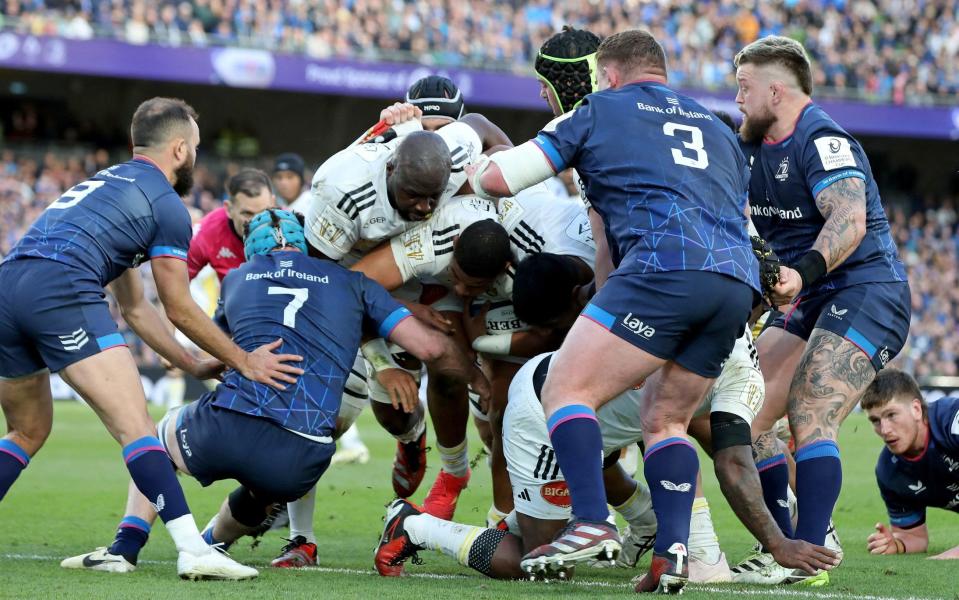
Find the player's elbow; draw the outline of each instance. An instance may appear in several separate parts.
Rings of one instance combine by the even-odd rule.
[[[866,214],[864,208],[862,211],[858,211],[854,219],[854,224],[857,244],[863,240],[866,234],[867,229],[866,220]]]
[[[189,312],[182,306],[175,302],[164,303],[164,312],[168,320],[178,329],[183,329],[182,324],[189,319]]]

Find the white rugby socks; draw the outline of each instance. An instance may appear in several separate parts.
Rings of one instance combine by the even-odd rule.
[[[422,414],[416,424],[407,432],[399,435],[394,436],[397,441],[403,444],[411,443],[419,439],[419,438],[425,430],[426,425],[424,415]]]
[[[441,445],[437,444],[442,464],[442,470],[450,474],[461,478],[466,476],[469,470],[469,463],[468,454],[467,441],[465,438],[461,443],[453,447],[448,448]]]
[[[617,506],[613,506],[614,510],[622,516],[632,528],[636,528],[655,527],[656,523],[655,514],[652,509],[652,501],[650,493],[647,487],[642,483],[637,480],[637,486],[633,494],[623,503]]]
[[[696,497],[693,504],[688,545],[690,558],[695,558],[704,563],[712,565],[718,562],[721,556],[721,551],[712,521],[708,500],[704,497]]]
[[[192,514],[189,513],[165,522],[165,526],[170,535],[173,540],[178,552],[185,552],[195,555],[203,555],[210,551],[210,548],[203,539],[198,529]]]
[[[287,507],[289,519],[290,531],[290,539],[294,539],[298,536],[302,536],[310,543],[316,543],[316,537],[314,531],[314,519],[316,492],[315,485],[307,494],[295,501],[288,503]]]

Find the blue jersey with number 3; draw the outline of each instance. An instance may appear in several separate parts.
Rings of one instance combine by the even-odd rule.
[[[171,257],[186,260],[192,229],[189,213],[163,173],[154,164],[144,159],[136,158],[99,172],[92,178],[71,188],[47,208],[3,261],[6,262],[26,258],[42,258],[70,265],[90,274],[104,287],[130,267],[136,267],[144,258]]]
[[[306,371],[283,391],[244,378],[237,371],[227,371],[213,404],[249,415],[269,419],[290,430],[314,436],[329,436],[334,428],[346,379],[354,362],[364,329],[387,339],[398,323],[410,314],[383,287],[359,273],[350,271],[330,261],[311,258],[299,252],[286,251],[256,256],[224,277],[217,319],[242,349],[249,351],[282,337],[283,343],[277,352],[304,356],[303,362],[295,365]]]
[[[746,162],[730,129],[697,102],[657,82],[639,82],[589,95],[571,115],[557,120],[534,138],[557,172],[573,166],[583,181],[587,198],[604,219],[611,255],[619,273],[640,273],[697,270],[726,274],[759,289],[758,268],[748,237],[745,214],[748,173]]]

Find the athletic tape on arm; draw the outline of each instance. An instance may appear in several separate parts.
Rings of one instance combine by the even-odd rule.
[[[509,355],[510,351],[512,334],[500,334],[496,335],[481,335],[474,339],[472,346],[475,351],[487,354],[502,355]]]
[[[489,160],[498,166],[510,191],[513,195],[531,186],[546,180],[555,175],[553,167],[541,149],[532,141],[527,141],[519,146],[492,155]]]

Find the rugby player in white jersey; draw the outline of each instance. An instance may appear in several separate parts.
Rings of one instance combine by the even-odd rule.
[[[389,289],[395,289],[407,282],[417,280],[426,285],[438,285],[448,290],[447,296],[431,305],[447,313],[463,311],[463,298],[481,297],[479,305],[488,300],[478,316],[481,332],[469,337],[475,350],[494,357],[493,366],[505,359],[509,360],[506,379],[494,376],[505,371],[493,367],[494,404],[501,415],[509,380],[525,359],[510,354],[534,355],[543,350],[543,341],[529,343],[517,342],[511,352],[510,331],[525,328],[515,319],[510,302],[513,266],[532,253],[547,251],[574,257],[589,280],[594,251],[584,206],[577,201],[555,198],[545,186],[536,186],[513,198],[501,200],[497,209],[496,203],[471,196],[456,197],[443,205],[431,219],[392,239],[391,243],[374,250],[354,266]],[[423,504],[427,512],[449,519],[453,513],[449,503],[438,502],[432,493]],[[501,475],[498,481],[511,505],[511,491],[500,451]],[[378,378],[391,367],[385,348],[378,351],[381,358],[371,361],[382,366]],[[472,404],[474,415],[485,418],[485,413]],[[499,257],[483,266],[480,262],[490,255]],[[405,389],[415,390],[414,382],[410,379]],[[491,223],[502,234],[494,237]],[[493,446],[495,458],[498,447],[497,441]],[[501,400],[495,392],[502,389]],[[498,484],[494,474],[494,491]],[[491,221],[485,227],[481,221]]]
[[[421,111],[411,104],[397,103],[380,112],[381,121],[391,126],[386,142],[354,144],[329,158],[315,173],[311,187],[311,198],[305,210],[307,239],[312,255],[329,257],[348,267],[379,243],[429,218],[439,204],[457,192],[465,182],[464,167],[477,159],[483,150],[496,145],[511,145],[504,133],[480,115],[469,115],[436,133],[421,130]],[[347,431],[366,405],[368,396],[374,396],[373,409],[378,421],[398,440],[397,459],[394,465],[394,490],[404,497],[414,493],[425,472],[425,427],[422,410],[417,407],[406,413],[398,401],[392,404],[389,389],[367,387],[367,363],[359,353],[344,391],[337,431]],[[464,427],[455,426],[468,415],[466,389],[428,392],[429,404],[440,450],[454,450],[441,455],[445,461],[436,483],[454,503],[465,483],[455,485],[463,478],[451,477],[447,470],[457,472],[467,464]],[[310,545],[316,543],[313,527],[314,492],[289,505],[291,542],[273,564],[288,567],[316,564]],[[416,303],[420,291],[415,287],[400,295],[417,316],[450,333],[452,325],[437,312]]]

